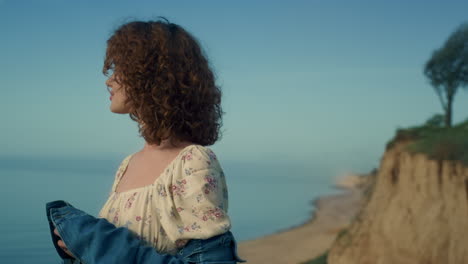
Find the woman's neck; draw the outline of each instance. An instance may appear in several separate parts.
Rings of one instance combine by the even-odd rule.
[[[163,151],[175,149],[182,148],[191,144],[193,143],[189,142],[178,142],[180,141],[175,142],[174,141],[175,145],[174,147],[170,142],[168,138],[167,140],[163,140],[159,145],[155,144],[150,144],[147,142],[146,141],[142,151],[145,152]]]

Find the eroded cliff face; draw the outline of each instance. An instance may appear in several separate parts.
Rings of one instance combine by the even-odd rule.
[[[458,162],[429,160],[424,154],[411,154],[403,149],[408,143],[399,143],[384,153],[372,193],[367,203],[347,230],[336,239],[329,253],[328,264],[463,264],[468,263],[468,169]]]

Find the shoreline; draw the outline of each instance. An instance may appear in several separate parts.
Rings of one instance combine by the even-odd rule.
[[[251,264],[275,263],[282,264],[288,263],[295,264],[310,260],[321,255],[326,252],[334,241],[339,232],[348,226],[352,218],[358,213],[362,206],[363,199],[363,184],[366,179],[368,174],[349,174],[342,177],[337,178],[332,187],[341,191],[337,194],[320,196],[310,201],[311,204],[314,208],[310,217],[304,222],[255,239],[244,241],[238,243],[238,252],[240,257],[247,260]],[[272,252],[276,252],[273,256]]]

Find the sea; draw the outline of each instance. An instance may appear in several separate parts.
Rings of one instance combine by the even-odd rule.
[[[25,263],[60,263],[60,259],[53,246],[46,216],[45,203],[56,200],[64,200],[76,207],[92,215],[96,216],[107,199],[116,171],[123,157],[104,158],[88,157],[33,157],[19,156],[11,157],[0,157],[0,178],[3,186],[0,195],[0,264]],[[312,201],[323,195],[338,193],[339,189],[333,188],[333,176],[329,170],[308,164],[277,162],[225,161],[221,162],[225,174],[228,187],[229,203],[228,213],[232,222],[231,231],[238,242],[254,239],[299,225],[310,218],[314,209]]]

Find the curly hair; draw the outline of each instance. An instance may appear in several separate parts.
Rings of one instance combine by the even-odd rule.
[[[138,122],[139,134],[150,144],[160,144],[162,140],[168,139],[173,144],[173,139],[184,141],[189,141],[206,146],[214,144],[220,137],[220,129],[222,125],[221,90],[215,83],[215,78],[208,61],[198,42],[193,36],[180,26],[172,23],[163,18],[166,21],[133,21],[119,26],[107,41],[107,47],[103,70],[103,74],[107,76],[110,69],[118,76],[117,81],[124,88],[130,110],[129,114],[131,119]]]

